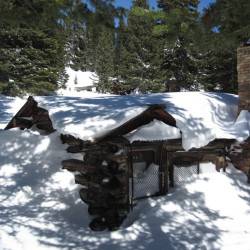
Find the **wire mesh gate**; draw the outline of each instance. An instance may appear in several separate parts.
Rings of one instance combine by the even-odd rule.
[[[179,151],[180,147],[176,144],[166,146],[164,143],[147,143],[149,144],[137,143],[139,144],[127,146],[129,158],[128,190],[129,194],[129,204],[133,205],[135,201],[144,198],[166,194],[170,187],[174,187],[174,185],[180,185],[186,182],[193,181],[202,170],[200,167],[200,162],[205,159],[204,155],[208,161],[212,161],[217,156],[225,155],[225,146],[222,144],[215,148],[209,148],[206,150],[192,151],[188,152],[184,151]]]
[[[174,184],[178,186],[179,185],[183,184],[190,181],[193,181],[195,178],[200,172],[199,162],[197,165],[183,166],[177,166],[173,165],[173,178]]]
[[[165,172],[164,172],[166,168],[163,167],[161,155],[162,151],[158,144],[158,147],[148,147],[150,148],[140,147],[131,149],[130,157],[131,155],[130,163],[130,167],[131,171],[129,181],[129,185],[131,204],[133,204],[133,201],[149,197],[157,196],[163,194],[165,185],[166,185],[165,180]]]

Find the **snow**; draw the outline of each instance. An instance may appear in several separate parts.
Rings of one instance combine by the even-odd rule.
[[[250,133],[249,127],[249,116],[248,112],[243,111],[236,122],[238,111],[238,98],[236,95],[221,93],[191,92],[178,92],[174,93],[168,93],[128,96],[96,95],[96,97],[90,97],[86,94],[81,97],[71,97],[61,96],[39,97],[35,98],[39,104],[48,109],[53,121],[54,126],[59,132],[71,134],[84,140],[93,140],[99,136],[104,135],[146,110],[149,104],[166,104],[166,110],[176,119],[177,127],[182,132],[182,143],[185,150],[193,148],[199,148],[206,145],[215,139],[220,139],[218,138],[243,140],[249,137]],[[127,136],[132,141],[137,140],[158,140],[160,136],[155,131],[153,137],[151,123],[147,126],[140,129]],[[177,130],[172,128],[165,132],[163,124],[156,123],[165,138],[179,138],[179,134]]]
[[[125,136],[130,142],[131,143],[135,141],[157,141],[172,139],[181,138],[181,134],[179,129],[168,125],[161,121],[157,120],[153,120],[153,121],[146,125],[142,126],[136,130],[130,133]]]
[[[125,136],[132,142],[136,140],[142,141],[180,138],[179,130],[181,131],[183,148],[187,150],[204,146],[215,139],[236,139],[241,142],[250,136],[250,116],[248,111],[242,111],[238,117],[238,97],[232,94],[218,93],[194,92],[182,92],[127,96],[104,95],[90,92],[79,92],[81,96],[58,96],[34,97],[39,104],[48,110],[55,129],[61,133],[70,134],[84,140],[93,140],[108,133],[133,118],[140,114],[148,108],[148,104],[165,104],[167,112],[171,114],[176,120],[177,125],[177,129],[166,125],[159,121],[154,121]],[[3,128],[13,113],[22,106],[24,100],[14,99],[10,99],[3,97],[0,105],[10,105],[9,109],[2,111],[4,118],[0,125]]]
[[[221,129],[223,124],[233,124],[235,130],[227,128],[220,131],[227,135],[243,128],[245,133],[249,125],[249,113],[243,111],[235,124],[236,114],[237,97],[230,95],[220,95],[208,94],[205,103],[212,102],[209,108],[193,103],[195,113],[187,113],[187,109],[181,109],[181,103],[188,100],[177,100],[174,94],[133,97],[125,97],[120,99],[116,96],[88,98],[64,97],[41,97],[41,101],[46,101],[52,111],[52,116],[56,121],[58,131],[48,136],[42,136],[35,131],[14,129],[6,131],[2,130],[12,116],[23,104],[25,100],[6,97],[1,96],[0,101],[0,190],[0,249],[7,250],[27,250],[31,249],[42,250],[113,250],[122,249],[159,250],[163,249],[174,250],[190,250],[194,249],[221,250],[248,250],[250,243],[250,225],[249,221],[250,205],[250,187],[246,182],[246,176],[231,166],[227,169],[227,173],[219,173],[214,170],[215,166],[211,164],[201,164],[201,174],[181,182],[165,196],[140,201],[125,221],[121,229],[115,232],[104,232],[98,233],[90,231],[88,227],[90,220],[86,206],[79,198],[73,175],[65,170],[61,170],[61,161],[70,158],[80,158],[83,156],[67,154],[65,150],[66,146],[61,143],[59,138],[60,126],[65,127],[72,123],[76,125],[75,129],[81,129],[77,125],[90,119],[87,128],[93,120],[91,131],[103,126],[107,130],[109,125],[102,125],[101,121],[119,121],[125,120],[145,110],[145,103],[166,103],[168,112],[184,120],[179,119],[180,124],[192,115],[194,120],[191,125],[196,129],[196,122],[203,124],[203,120],[195,120],[198,107],[205,113],[213,107],[210,115],[214,117],[214,128]],[[86,130],[79,130],[79,134],[86,136]],[[194,93],[192,98],[198,98],[199,94]],[[116,122],[111,126],[117,126]]]
[[[90,91],[86,91],[86,88],[91,90],[91,91],[95,91],[95,87],[94,86],[97,81],[98,81],[98,77],[95,72],[85,71],[79,71],[81,70],[76,71],[70,68],[71,67],[66,67],[66,72],[69,77],[65,85],[67,87],[64,89],[60,89],[56,92],[60,95],[65,95],[78,96],[82,94],[78,92],[82,92],[89,93],[92,95]]]
[[[64,250],[73,249],[100,250],[135,249],[150,250],[168,249],[178,250],[202,249],[215,250],[245,250],[249,249],[250,229],[249,219],[250,207],[250,186],[246,184],[246,177],[231,166],[226,173],[216,173],[212,164],[204,164],[201,168],[207,170],[191,180],[187,180],[175,188],[166,196],[140,201],[126,220],[121,229],[115,232],[92,232],[88,229],[89,217],[87,213],[87,207],[79,198],[77,187],[74,183],[73,175],[61,169],[60,163],[63,159],[76,156],[65,154],[65,146],[61,144],[58,133],[54,133],[48,136],[42,136],[33,131],[20,131],[16,129],[6,131],[0,131],[1,142],[0,147],[0,186],[1,190],[0,199],[0,249],[7,250],[27,250],[31,249],[42,250]]]
[[[24,104],[26,101],[25,99],[3,96],[4,95],[0,95],[0,130],[5,128],[5,127],[8,123],[13,117],[20,109]]]

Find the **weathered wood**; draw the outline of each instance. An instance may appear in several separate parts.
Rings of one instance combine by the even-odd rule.
[[[86,165],[84,161],[79,160],[75,159],[69,159],[67,160],[63,160],[62,163],[62,169],[65,169],[71,172],[80,171],[78,172],[89,173],[95,173],[96,171],[96,166],[92,165]]]
[[[94,219],[93,219],[91,223],[90,222],[89,227],[92,229],[90,230],[97,231],[103,231],[108,228],[107,227],[106,221],[104,217],[98,217]]]
[[[102,206],[89,205],[88,209],[88,213],[91,215],[99,215],[105,213],[109,208]]]
[[[109,231],[111,231],[118,230],[124,219],[124,217],[119,216],[118,212],[116,211],[118,210],[109,210],[105,212],[104,216],[106,223],[107,226]]]
[[[86,144],[90,144],[90,141],[84,141],[80,139],[74,137],[74,136],[67,134],[62,134],[61,133],[60,138],[63,144],[67,144],[71,146],[81,146],[85,144],[88,145]]]
[[[84,163],[88,165],[95,165],[97,166],[102,165],[103,159],[103,155],[96,154],[95,150],[94,152],[86,153],[84,156]]]
[[[15,115],[7,125],[5,128],[5,130],[10,129],[16,127],[18,127],[15,119],[18,117],[32,117],[33,111],[34,109],[37,105],[37,103],[32,96],[29,96],[27,100],[27,101]]]
[[[232,145],[228,153],[228,157],[232,163],[235,167],[243,172],[247,177],[248,184],[249,182],[250,184],[250,138],[248,138],[245,142]]]
[[[105,158],[109,160],[113,161],[119,164],[126,163],[128,158],[128,156],[124,155],[116,155],[108,154],[110,155],[105,155]]]
[[[75,183],[78,184],[85,186],[88,186],[89,180],[87,177],[88,176],[82,175],[75,175]]]
[[[22,117],[15,117],[13,120],[13,124],[15,124],[15,127],[18,127],[22,129],[28,129],[32,127],[33,125],[32,117],[31,119],[26,119]]]
[[[82,153],[82,149],[81,145],[72,145],[74,146],[70,146],[65,150],[69,153]]]
[[[16,127],[25,128],[29,128],[33,126],[35,124],[37,128],[42,130],[46,132],[47,133],[51,133],[55,131],[53,127],[51,119],[50,119],[48,111],[40,107],[38,107],[38,104],[31,95],[28,99],[27,101],[23,106],[16,114],[8,124],[5,129],[8,129]],[[23,119],[24,117],[28,117],[30,118],[27,122],[27,119]]]
[[[168,125],[176,127],[176,121],[169,113],[165,111],[165,107],[162,105],[157,104],[153,105],[150,105],[149,108],[137,116],[126,122],[122,125],[114,129],[107,134],[101,137],[96,139],[96,142],[101,142],[109,139],[110,138],[120,137],[136,129],[141,126],[145,125],[149,123],[155,119],[162,121]]]
[[[227,165],[227,162],[225,156],[221,155],[221,151],[215,152],[211,152],[201,151],[195,152],[189,151],[191,152],[176,152],[171,154],[170,157],[171,164],[179,166],[188,166],[204,162],[212,162],[216,167],[216,171],[220,171],[222,168],[224,172]]]

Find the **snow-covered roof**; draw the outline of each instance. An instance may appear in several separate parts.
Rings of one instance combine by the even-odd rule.
[[[165,104],[167,112],[173,116],[176,120],[177,127],[182,133],[183,147],[187,150],[204,146],[215,139],[233,139],[244,140],[250,136],[250,119],[248,111],[242,111],[237,120],[238,96],[230,94],[220,93],[192,92],[180,92],[176,93],[166,93],[145,95],[127,96],[104,96],[89,98],[57,96],[41,97],[34,97],[38,103],[49,111],[55,129],[62,133],[71,134],[84,140],[97,138],[102,135],[107,133],[140,114],[148,108],[147,104]],[[137,136],[134,130],[132,138],[136,138],[136,140],[158,140],[159,136],[150,129],[144,129],[142,134],[142,128],[139,128]],[[167,125],[158,123],[156,130],[162,130],[159,127]],[[177,139],[180,135],[174,131]],[[165,133],[164,139],[168,139]],[[169,136],[173,138],[172,132]]]
[[[97,138],[108,133],[133,118],[139,115],[148,108],[148,104],[165,104],[167,112],[175,118],[177,127],[181,132],[184,149],[198,148],[206,145],[215,139],[236,139],[240,141],[244,140],[250,136],[250,116],[248,111],[242,111],[238,117],[238,96],[230,94],[220,93],[192,92],[177,92],[175,93],[165,93],[145,95],[126,96],[104,95],[100,95],[96,94],[92,96],[85,95],[81,97],[51,96],[43,97],[35,97],[35,100],[43,107],[48,110],[54,126],[60,133],[70,134],[84,140]],[[168,126],[164,123],[158,121],[154,121],[125,136],[131,141],[149,141],[154,140],[180,138],[179,130]],[[13,116],[22,106],[26,101],[23,99],[0,96],[0,111],[2,119],[0,122],[0,129],[3,129]]]
[[[149,141],[156,140],[158,141],[172,139],[181,138],[181,134],[179,129],[175,127],[171,126],[168,125],[161,121],[154,119],[153,121],[131,132],[124,136],[131,142],[131,143],[135,141]]]

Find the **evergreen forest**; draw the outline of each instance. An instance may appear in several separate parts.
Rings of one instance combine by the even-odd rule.
[[[242,44],[249,42],[250,34],[250,0],[216,0],[200,13],[198,10],[199,0],[158,0],[156,9],[151,8],[147,0],[133,0],[131,9],[116,7],[114,0],[0,0],[0,94],[15,96],[27,94],[44,95],[49,95],[58,89],[64,87],[68,77],[65,71],[65,67],[70,67],[75,70],[96,72],[99,78],[96,87],[99,92],[125,95],[135,91],[143,93],[196,90],[218,91],[237,93],[237,84],[236,49]]]

